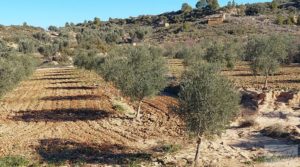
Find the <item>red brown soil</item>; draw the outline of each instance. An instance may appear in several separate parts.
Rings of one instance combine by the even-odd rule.
[[[114,110],[111,101],[112,98],[120,96],[119,92],[110,85],[106,83],[99,77],[86,71],[82,71],[71,68],[55,68],[53,69],[47,69],[37,70],[31,78],[23,82],[13,91],[6,96],[0,101],[2,106],[0,110],[0,156],[15,155],[23,155],[29,158],[45,162],[76,162],[80,160],[87,163],[102,164],[110,165],[117,164],[125,164],[132,160],[149,160],[153,153],[150,149],[166,141],[173,143],[183,141],[184,133],[182,122],[169,106],[176,105],[176,99],[166,96],[159,96],[146,101],[142,107],[142,116],[141,121],[135,121],[130,119]]]

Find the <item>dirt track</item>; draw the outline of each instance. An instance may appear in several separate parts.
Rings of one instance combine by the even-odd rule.
[[[151,155],[151,147],[157,146],[159,142],[170,141],[180,141],[179,136],[184,136],[180,119],[169,111],[169,105],[175,103],[175,100],[169,97],[161,96],[154,99],[146,101],[143,107],[143,116],[141,122],[134,121],[127,119],[124,115],[119,113],[113,109],[111,99],[119,96],[119,93],[109,85],[104,83],[101,79],[85,71],[82,71],[71,68],[58,69],[45,69],[37,70],[31,78],[23,82],[13,91],[5,96],[1,102],[0,117],[0,156],[11,155],[23,155],[30,158],[44,162],[75,162],[80,161],[88,163],[107,164],[125,164],[132,160],[136,160],[140,159],[145,160],[149,159]],[[101,82],[96,87],[94,82]]]

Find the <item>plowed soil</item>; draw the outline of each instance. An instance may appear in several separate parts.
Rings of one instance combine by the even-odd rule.
[[[164,96],[160,96],[145,101],[142,107],[142,117],[140,121],[133,120],[121,113],[115,110],[112,105],[111,100],[116,97],[120,97],[119,92],[110,85],[106,83],[99,77],[89,72],[75,69],[71,68],[63,68],[43,69],[37,70],[31,78],[23,82],[13,91],[8,94],[1,100],[0,117],[0,156],[15,155],[22,155],[43,163],[74,163],[81,162],[102,165],[127,164],[137,160],[149,160],[153,155],[154,148],[167,141],[173,143],[183,141],[184,131],[181,121],[176,114],[171,111],[170,106],[176,105],[176,100],[170,97]]]
[[[246,88],[251,88],[262,89],[264,85],[265,80],[265,76],[254,76],[250,67],[250,62],[238,62],[232,70],[223,70],[221,74],[227,77],[235,83],[236,87],[241,88],[241,87]],[[271,89],[281,89],[290,90],[294,89],[296,90],[300,90],[300,64],[293,64],[281,66],[277,72],[272,76],[269,77],[268,82],[268,87]],[[169,59],[168,62],[170,76],[171,76],[180,80],[181,76],[185,69],[183,64],[183,60],[179,59]]]
[[[292,65],[287,65],[280,67],[280,68],[274,75],[269,77],[268,82],[268,87],[272,89],[280,89],[291,90],[293,89],[300,90],[300,65],[298,64],[290,64]],[[240,62],[233,70],[223,71],[222,74],[223,74],[229,78],[234,81],[237,86],[237,87],[252,88],[256,88],[260,89],[263,88],[264,84],[265,78],[264,76],[254,76],[250,68],[250,64],[246,62]]]

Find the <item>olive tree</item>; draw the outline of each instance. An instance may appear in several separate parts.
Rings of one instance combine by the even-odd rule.
[[[195,156],[195,167],[198,167],[200,162],[201,143],[202,143],[204,137],[219,134],[228,126],[230,122],[235,116],[237,114],[239,102],[239,97],[234,89],[233,84],[228,80],[219,75],[218,70],[212,65],[199,64],[194,66],[187,70],[183,76],[183,80],[181,84],[181,91],[179,95],[180,103],[180,113],[183,118],[186,122],[187,128],[193,135],[197,136],[197,150]]]
[[[144,99],[157,93],[166,85],[166,80],[165,76],[166,70],[164,58],[162,56],[162,52],[156,48],[151,48],[143,46],[139,47],[129,47],[118,51],[114,53],[116,55],[110,55],[107,57],[114,57],[109,59],[113,61],[106,60],[103,65],[106,72],[106,76],[114,76],[110,78],[116,85],[121,91],[124,95],[128,96],[133,100],[138,102],[137,112],[136,117],[139,118],[142,104]]]
[[[217,63],[223,65],[223,64],[227,66],[225,67],[232,69],[233,67],[234,69],[235,61],[238,60],[241,49],[239,45],[237,43],[233,42],[229,42],[225,43],[216,42],[206,50],[208,51],[204,57],[208,62],[213,63]]]
[[[253,72],[254,76],[259,74],[264,76],[265,77],[264,88],[267,88],[268,84],[268,79],[270,75],[274,75],[277,71],[278,70],[281,63],[287,58],[288,54],[288,40],[284,38],[286,37],[281,36],[277,36],[271,35],[273,36],[261,37],[254,37],[250,39],[246,47],[247,51],[246,52],[247,56],[246,54],[247,59],[251,61],[251,68]]]

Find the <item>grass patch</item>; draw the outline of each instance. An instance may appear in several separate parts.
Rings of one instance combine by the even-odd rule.
[[[126,103],[120,100],[116,99],[115,99],[111,101],[113,102],[112,103],[113,109],[122,114],[135,115],[135,112],[133,108],[131,107]]]
[[[25,167],[30,165],[30,162],[26,159],[24,157],[18,156],[8,156],[0,158],[0,166],[3,167]]]
[[[160,148],[162,152],[169,153],[174,153],[179,151],[182,147],[181,145],[175,144],[166,144],[168,145],[164,145]]]
[[[135,161],[131,161],[128,165],[128,167],[140,167],[141,165],[140,166],[141,162],[138,160],[133,160]]]
[[[255,157],[257,158],[253,159],[254,162],[259,163],[274,162],[280,161],[281,160],[286,159],[289,157],[281,156],[258,156],[260,157]]]

